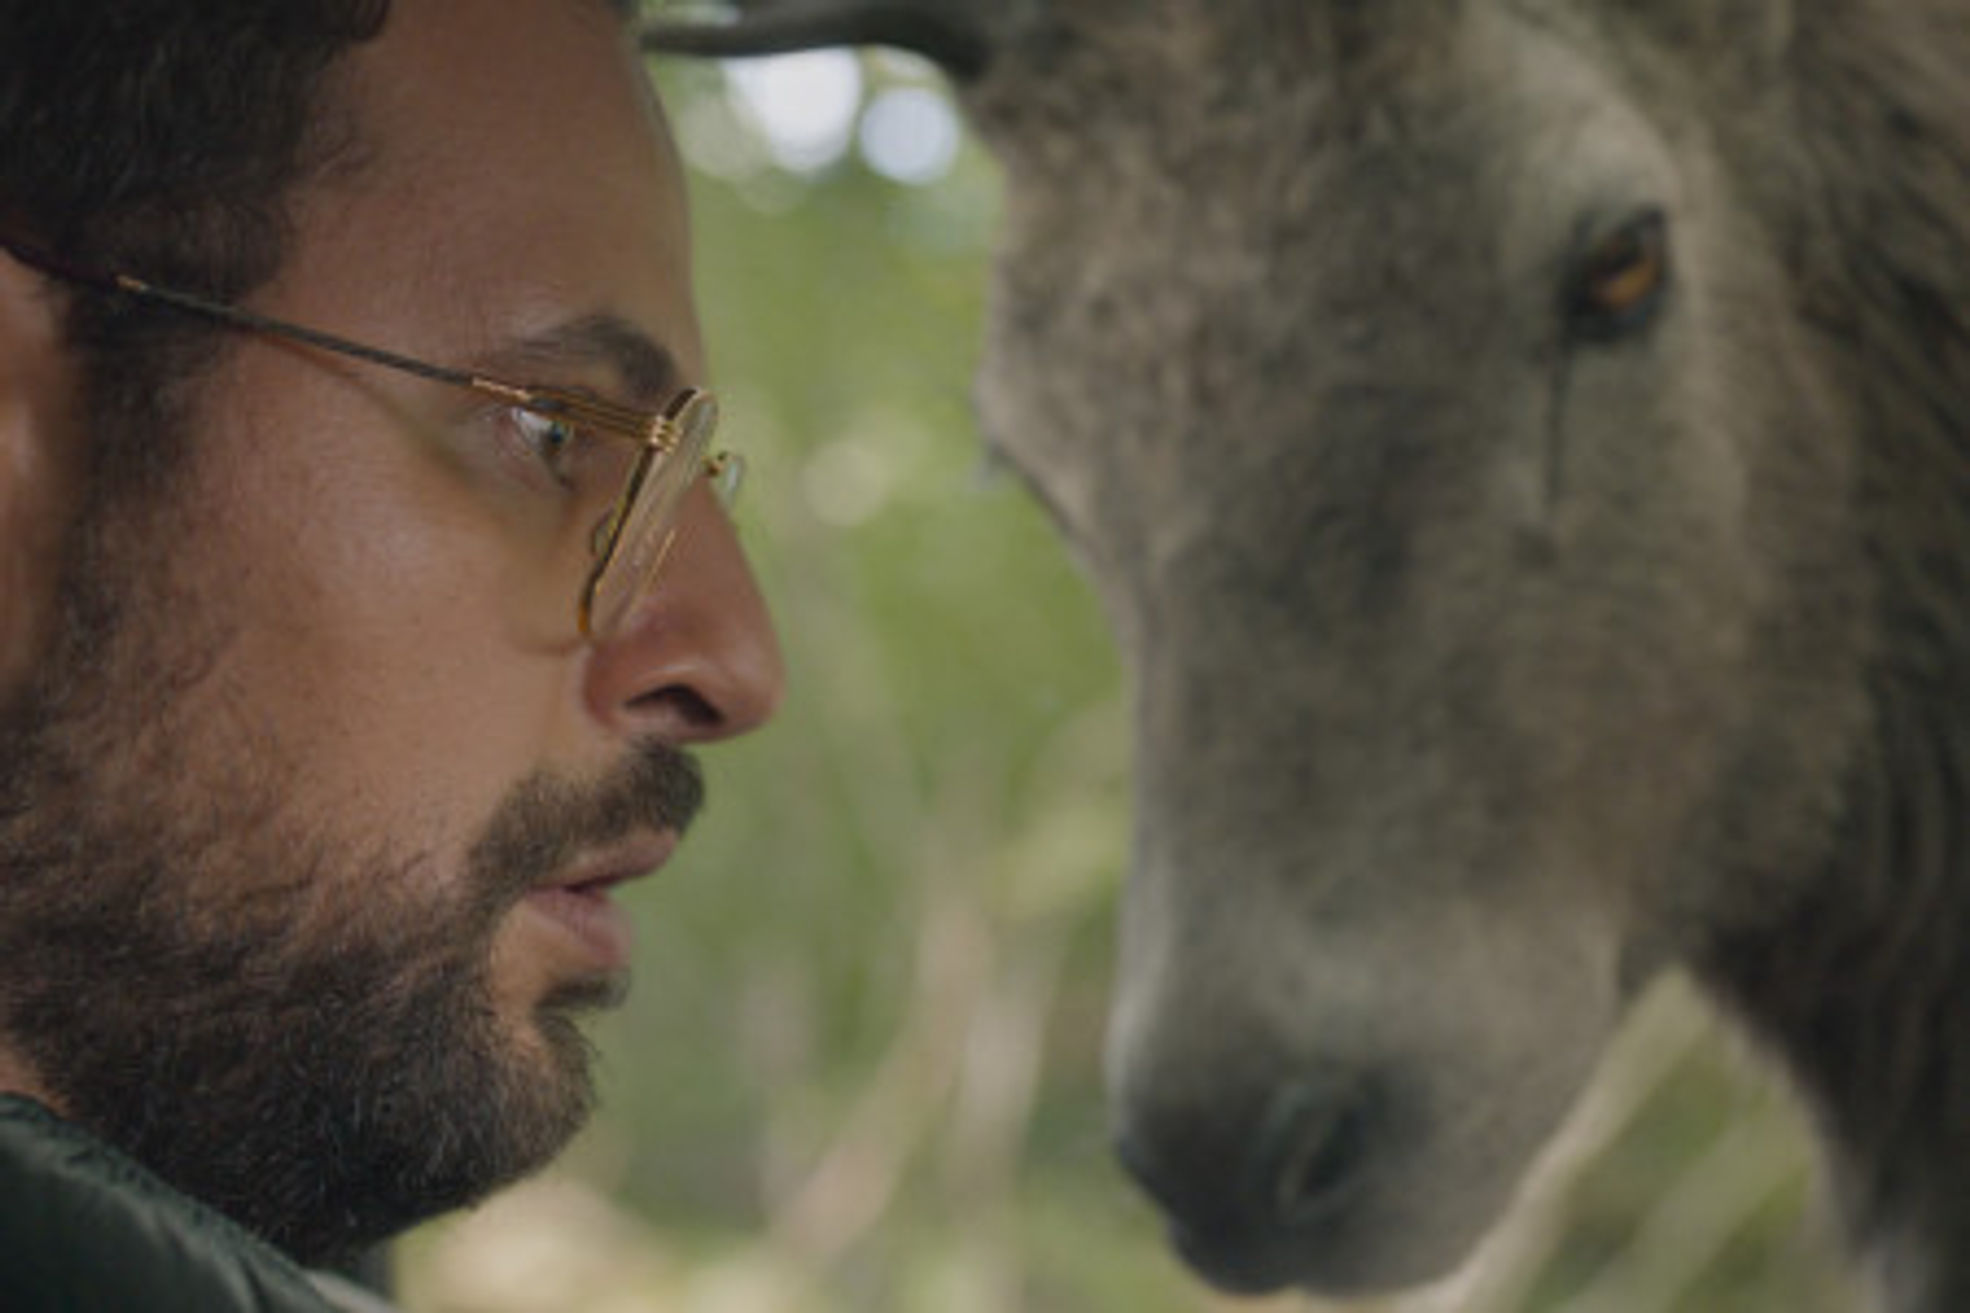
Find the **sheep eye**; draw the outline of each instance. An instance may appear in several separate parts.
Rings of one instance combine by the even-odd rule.
[[[1570,279],[1566,300],[1567,320],[1576,334],[1591,340],[1608,341],[1637,329],[1650,319],[1668,285],[1670,269],[1666,219],[1659,211],[1648,211],[1599,240],[1578,259]]]

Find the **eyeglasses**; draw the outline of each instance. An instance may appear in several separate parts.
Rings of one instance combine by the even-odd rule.
[[[653,584],[675,538],[681,504],[698,477],[706,477],[727,509],[736,499],[745,469],[734,453],[709,451],[719,414],[716,399],[706,391],[687,387],[655,413],[568,389],[509,382],[465,370],[449,368],[216,301],[157,286],[127,274],[96,272],[0,236],[0,249],[44,275],[90,289],[159,304],[243,331],[269,335],[472,391],[549,425],[559,440],[588,434],[634,444],[639,450],[608,510],[590,535],[591,566],[577,599],[577,620],[583,637],[596,644],[614,636]]]

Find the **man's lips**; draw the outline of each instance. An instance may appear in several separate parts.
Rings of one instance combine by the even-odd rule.
[[[617,886],[652,873],[666,861],[677,844],[675,833],[643,836],[632,842],[589,853],[533,889],[524,899],[524,905],[562,930],[601,971],[619,971],[628,965],[634,941],[629,915],[610,895]]]
[[[673,831],[643,833],[631,840],[587,852],[541,883],[537,890],[603,890],[652,873],[667,861],[677,845],[677,836]]]

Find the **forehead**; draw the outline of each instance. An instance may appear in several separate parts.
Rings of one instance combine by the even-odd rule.
[[[446,310],[451,333],[517,334],[581,314],[613,313],[648,330],[695,368],[683,186],[673,147],[632,38],[604,0],[396,0],[382,35],[347,58],[332,92],[350,147],[297,199],[297,249],[285,281],[311,283],[311,295],[363,299],[362,320],[388,309],[419,324]]]
[[[581,156],[566,149],[569,131],[597,136],[630,129],[640,149],[667,152],[629,32],[603,0],[474,0],[469,7],[441,0],[394,0],[381,36],[355,54],[349,76],[369,142],[407,163],[443,164],[457,147],[484,151],[498,138],[502,149],[525,155]]]

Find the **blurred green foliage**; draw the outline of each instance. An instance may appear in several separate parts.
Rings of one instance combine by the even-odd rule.
[[[851,152],[803,174],[768,164],[715,66],[666,67],[661,80],[685,142],[727,151],[694,179],[699,291],[730,440],[753,461],[741,523],[781,625],[791,673],[785,712],[765,734],[709,753],[712,806],[676,862],[633,895],[640,931],[638,984],[630,1007],[598,1028],[606,1110],[562,1166],[471,1219],[431,1227],[405,1248],[405,1294],[416,1309],[725,1313],[1187,1313],[1224,1308],[1165,1254],[1155,1218],[1109,1163],[1098,1065],[1116,897],[1128,835],[1126,694],[1095,605],[1033,506],[984,462],[970,427],[969,387],[982,327],[997,178],[974,146],[932,187],[879,178]],[[1438,1301],[1376,1307],[1629,1313],[1682,1309],[1835,1313],[1846,1306],[1819,1223],[1798,1117],[1675,990],[1652,1004],[1572,1136],[1587,1170],[1539,1178],[1490,1266]],[[932,81],[904,63],[864,60],[864,99],[882,86]]]

